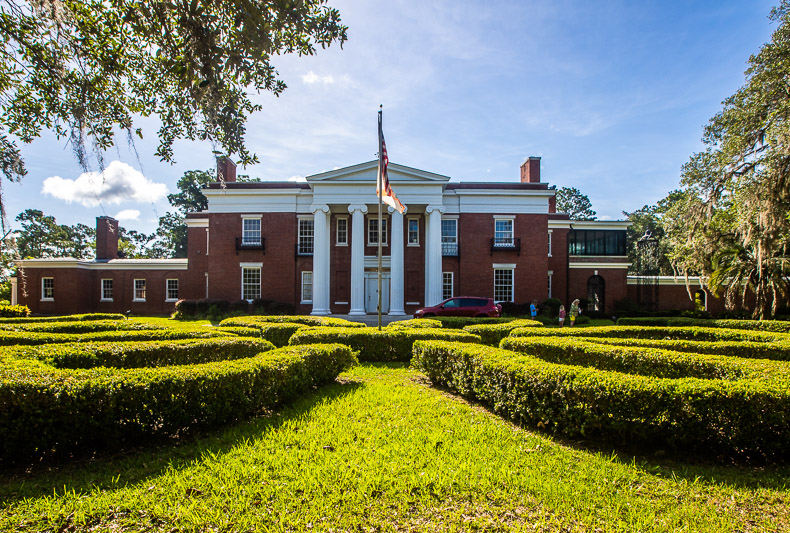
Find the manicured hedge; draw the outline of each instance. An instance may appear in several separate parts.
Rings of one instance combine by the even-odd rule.
[[[600,369],[654,377],[675,379],[692,377],[704,379],[763,379],[790,384],[790,365],[783,363],[761,359],[749,360],[725,356],[696,354],[644,347],[615,346],[590,342],[580,338],[542,337],[513,337],[502,340],[501,348],[536,357],[549,362],[560,364],[588,366]]]
[[[24,373],[17,367],[0,366],[0,459],[8,463],[45,455],[62,455],[74,450],[84,452],[99,448],[133,444],[158,436],[180,435],[187,429],[210,426],[249,416],[294,398],[318,386],[329,382],[357,361],[349,347],[338,345],[312,345],[284,348],[263,353],[251,358],[201,364],[124,370],[103,368],[84,370],[41,370],[32,366]]]
[[[418,319],[411,319],[394,321],[387,325],[387,328],[414,328],[429,329],[442,328],[443,326],[442,322],[438,320],[429,318],[422,318]]]
[[[664,349],[681,352],[688,352],[702,354],[711,354],[746,358],[771,359],[781,361],[790,361],[790,342],[784,341],[769,342],[729,341],[707,341],[619,338],[593,337],[567,337],[602,344]]]
[[[15,318],[0,318],[0,324],[32,323],[49,322],[64,322],[102,320],[128,320],[125,315],[117,313],[88,313],[86,314],[69,315],[59,316],[31,317],[28,316]]]
[[[517,328],[528,327],[543,327],[543,324],[539,321],[527,319],[519,319],[505,323],[468,325],[462,329],[480,336],[483,343],[492,346],[498,346],[501,340],[509,335],[511,331]]]
[[[213,328],[202,327],[193,329],[166,329],[131,331],[108,331],[78,334],[4,331],[0,331],[0,346],[21,345],[37,345],[55,343],[72,343],[106,341],[135,341],[168,340],[198,338],[227,337],[232,334]]]
[[[168,327],[148,323],[123,320],[79,320],[77,321],[45,322],[10,324],[4,323],[0,324],[0,330],[9,331],[52,333],[88,333],[104,331],[129,331],[152,330],[164,330]]]
[[[311,326],[341,327],[360,328],[365,328],[366,324],[330,317],[313,316],[303,315],[254,315],[256,316],[234,317],[223,320],[218,324],[221,326],[243,326],[241,327],[257,326],[263,323],[290,323]]]
[[[766,331],[780,333],[790,333],[790,321],[768,320],[711,319],[699,319],[687,317],[626,317],[618,319],[617,324],[625,326],[651,326],[668,327],[691,326],[709,327],[735,329]]]
[[[437,320],[441,322],[445,328],[456,329],[461,329],[468,325],[489,324],[497,324],[510,322],[517,319],[513,317],[504,318],[470,317],[438,317],[434,316],[427,319],[419,319],[422,320]]]
[[[654,327],[632,326],[603,326],[599,327],[571,328],[553,328],[549,329],[537,328],[519,328],[511,332],[511,336],[567,336],[590,337],[624,338],[681,340],[714,341],[783,342],[790,342],[790,334],[755,331],[733,330],[718,328],[688,327]]]
[[[30,311],[28,307],[23,305],[14,305],[0,304],[0,317],[26,317],[30,315]]]
[[[280,347],[288,345],[291,336],[298,330],[303,328],[310,327],[302,323],[280,322],[256,322],[241,320],[227,319],[219,324],[221,329],[225,328],[224,324],[238,324],[237,328],[245,327],[257,331],[261,337],[273,343],[275,346]]]
[[[657,379],[578,366],[559,365],[507,350],[472,344],[427,341],[415,343],[413,365],[427,374],[431,381],[491,406],[496,412],[519,423],[574,437],[602,436],[613,441],[627,441],[739,456],[783,457],[790,452],[790,390],[765,382],[750,380]]]
[[[27,354],[32,351],[35,358],[60,369],[71,369],[100,367],[131,368],[194,364],[251,357],[258,353],[271,350],[276,346],[265,340],[234,337],[176,340],[170,341],[122,342],[72,343],[46,345],[27,349]]]
[[[359,352],[358,358],[362,361],[410,361],[413,343],[417,340],[452,340],[463,342],[477,343],[481,342],[480,337],[467,332],[455,330],[411,328],[396,328],[392,329],[384,328],[380,331],[375,328],[358,329],[322,327],[318,328],[305,328],[298,331],[290,338],[290,345],[332,343],[338,343],[347,345]]]

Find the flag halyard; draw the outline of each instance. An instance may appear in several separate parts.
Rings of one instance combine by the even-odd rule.
[[[382,112],[379,111],[378,123],[379,145],[379,164],[377,182],[377,196],[381,197],[381,201],[393,208],[398,210],[401,214],[405,212],[406,208],[395,195],[393,191],[388,178],[387,168],[389,162],[382,127]]]

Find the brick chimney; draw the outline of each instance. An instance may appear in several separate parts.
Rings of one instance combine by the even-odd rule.
[[[217,159],[217,181],[222,182],[236,182],[236,164],[226,156],[219,156]]]
[[[549,213],[556,213],[556,196],[551,196],[549,199]]]
[[[96,236],[96,260],[104,261],[118,258],[118,246],[119,226],[118,221],[111,217],[105,216],[97,217]]]
[[[521,183],[540,183],[540,157],[530,156],[524,162],[521,166]]]

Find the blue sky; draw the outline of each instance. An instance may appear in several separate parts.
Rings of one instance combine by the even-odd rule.
[[[376,158],[376,111],[384,104],[384,130],[391,161],[467,181],[516,181],[525,156],[541,156],[543,182],[577,188],[589,196],[601,219],[619,219],[623,213],[657,201],[678,186],[681,166],[701,147],[702,126],[721,108],[721,101],[742,86],[749,56],[770,39],[774,26],[767,18],[773,1],[590,1],[330,0],[348,27],[349,40],[342,49],[334,46],[311,57],[277,57],[274,64],[289,87],[279,99],[266,93],[254,96],[264,109],[249,120],[247,143],[261,163],[238,172],[266,180],[280,180],[313,174]],[[118,216],[126,228],[150,233],[170,206],[163,194],[176,191],[176,181],[186,170],[214,168],[210,143],[178,142],[173,166],[154,157],[157,122],[141,120],[146,139],[135,144],[139,159],[119,135],[119,146],[105,154],[108,176],[84,176],[67,143],[49,134],[22,149],[30,172],[21,184],[2,184],[9,218],[28,208],[40,209],[64,224],[94,224],[96,215]],[[111,190],[95,192],[97,182],[112,185]]]

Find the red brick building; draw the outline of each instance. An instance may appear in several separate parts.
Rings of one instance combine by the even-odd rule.
[[[143,313],[170,313],[177,298],[238,300],[262,298],[295,305],[299,313],[357,315],[375,313],[378,296],[376,161],[308,176],[304,182],[236,182],[234,164],[223,158],[218,169],[223,179],[204,190],[210,207],[205,211],[188,215],[188,260],[126,260],[117,258],[117,222],[105,216],[97,219],[97,260],[52,259],[20,261],[15,300],[41,314],[104,311]],[[590,310],[612,311],[614,302],[629,296],[625,234],[627,221],[574,221],[555,210],[555,191],[540,177],[540,158],[530,156],[522,166],[520,182],[451,182],[449,177],[390,163],[388,178],[407,211],[403,214],[388,208],[383,214],[382,311],[394,316],[414,313],[417,308],[457,295],[485,296],[520,303],[555,297],[567,304],[575,298],[588,300]]]

